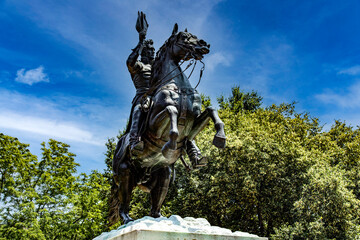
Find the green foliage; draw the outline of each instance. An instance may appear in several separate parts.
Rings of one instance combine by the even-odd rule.
[[[307,174],[308,183],[304,185],[299,198],[294,204],[294,216],[297,220],[295,224],[291,225],[284,225],[279,229],[276,230],[276,234],[273,235],[274,239],[357,239],[359,232],[360,201],[356,199],[348,188],[349,183],[343,176],[343,171],[336,168],[331,168],[324,160],[311,167]]]
[[[17,139],[0,133],[0,160],[1,182],[1,192],[0,194],[2,206],[0,210],[0,217],[1,221],[0,230],[0,235],[2,239],[45,239],[45,238],[40,229],[40,224],[37,218],[38,213],[35,210],[34,204],[31,200],[36,193],[32,187],[32,174],[38,164],[36,156],[32,155],[28,149],[28,145],[20,143]]]
[[[95,171],[89,175],[83,174],[76,176],[76,169],[78,165],[74,160],[75,155],[68,151],[69,145],[50,139],[48,144],[42,143],[42,157],[40,161],[27,150],[28,145],[20,143],[17,139],[1,134],[0,156],[2,186],[0,195],[3,206],[0,212],[0,236],[5,239],[90,239],[100,234],[106,227],[105,217],[107,204],[104,194],[108,188],[108,184],[104,180],[103,175]]]
[[[220,109],[230,109],[232,112],[237,113],[245,110],[246,111],[253,111],[257,109],[261,106],[262,100],[263,99],[257,92],[253,91],[250,93],[241,91],[239,86],[236,86],[232,88],[232,95],[228,98],[224,98],[226,97],[222,96],[217,99],[220,107]]]
[[[345,170],[344,174],[346,178],[350,180],[352,184],[347,188],[351,189],[357,198],[360,199],[360,162],[359,158],[360,154],[360,127],[354,130],[351,126],[347,126],[346,124],[339,121],[335,121],[335,123],[329,131],[330,132],[325,133],[326,137],[330,138],[334,145],[337,144],[337,151],[332,154],[333,158],[332,165],[334,166],[338,166],[342,169]]]
[[[210,97],[203,94],[201,94],[202,106],[202,110],[203,112],[206,108],[211,106],[211,101]]]

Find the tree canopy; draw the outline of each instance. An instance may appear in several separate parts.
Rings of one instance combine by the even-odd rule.
[[[0,239],[89,239],[99,234],[104,230],[106,213],[106,202],[104,196],[108,187],[102,174],[94,170],[90,175],[83,174],[75,175],[78,164],[74,160],[75,155],[68,151],[70,145],[50,139],[47,144],[42,143],[42,158],[39,162],[36,156],[32,155],[28,149],[28,145],[21,143],[15,138],[0,133],[0,155],[1,191],[0,196],[2,207],[0,211]]]

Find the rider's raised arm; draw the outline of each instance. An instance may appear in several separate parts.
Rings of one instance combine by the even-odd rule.
[[[133,49],[132,48],[132,52],[129,56],[126,62],[128,68],[130,72],[136,71],[137,60],[140,54],[141,49],[143,46],[143,41],[139,41],[138,45]]]

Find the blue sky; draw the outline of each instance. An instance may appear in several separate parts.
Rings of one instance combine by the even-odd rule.
[[[1,0],[0,5],[0,129],[3,133],[17,137],[23,142],[29,143],[32,152],[40,154],[40,143],[51,138],[68,143],[81,165],[79,172],[88,172],[93,169],[104,170],[105,141],[109,137],[114,137],[126,124],[135,90],[125,64],[126,59],[138,41],[135,25],[138,10],[145,11],[149,24],[148,37],[153,39],[157,50],[170,35],[175,22],[179,23],[179,28],[188,30],[211,44],[211,53],[205,58],[206,68],[199,90],[212,98],[213,103],[219,95],[229,96],[232,86],[238,85],[245,90],[257,90],[264,99],[264,105],[296,101],[298,112],[308,112],[319,119],[327,130],[337,118],[355,126],[360,124],[360,1],[282,1],[278,0],[224,1],[215,0],[181,1],[147,0],[130,1],[110,0],[99,1],[91,0],[54,1],[38,0]],[[195,84],[199,76],[195,74],[191,80]]]

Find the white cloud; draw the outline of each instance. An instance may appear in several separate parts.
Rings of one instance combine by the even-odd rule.
[[[109,105],[106,101],[97,99],[60,96],[54,96],[50,98],[41,99],[36,97],[0,89],[0,107],[0,129],[4,130],[8,129],[17,130],[17,132],[34,133],[34,138],[43,141],[48,138],[63,139],[70,144],[74,141],[80,143],[84,143],[101,146],[105,144],[107,137],[112,137],[116,135],[118,131],[124,128],[128,117],[128,112],[122,111],[115,105]]]
[[[106,151],[105,143],[109,137],[114,137],[118,134],[119,130],[123,130],[126,125],[131,105],[125,110],[116,104],[109,103],[110,100],[103,99],[61,96],[60,95],[42,98],[3,89],[0,86],[0,132],[17,138],[24,143],[30,144],[29,150],[41,158],[41,148],[40,143],[45,142],[50,138],[70,144],[70,152],[77,154],[76,161],[81,164],[79,172],[89,172],[94,169],[104,169],[104,154]]]
[[[232,55],[222,52],[215,52],[217,53],[210,54],[210,55],[205,57],[206,68],[211,72],[213,72],[217,66],[221,65],[225,66],[229,66],[231,64],[232,60]]]
[[[351,75],[353,76],[360,75],[360,65],[356,65],[345,69],[343,69],[339,71],[338,70],[338,74],[342,74]]]
[[[335,105],[345,108],[355,108],[360,107],[360,93],[359,95],[360,89],[360,81],[359,81],[347,89],[347,90],[344,94],[340,94],[329,89],[326,89],[324,93],[316,95],[315,98],[316,98],[321,101],[328,104]]]
[[[120,106],[111,103],[107,100],[103,99],[60,96],[54,96],[43,98],[36,97],[7,90],[0,88],[0,131],[5,134],[19,138],[20,142],[29,143],[31,152],[41,157],[40,143],[51,138],[56,140],[65,142],[71,146],[70,151],[77,155],[76,161],[82,165],[81,170],[88,172],[93,169],[101,169],[105,168],[103,161],[106,149],[105,144],[108,137],[115,137],[126,125],[129,112],[131,106],[124,110]]]
[[[49,135],[53,138],[57,139],[57,138],[61,139],[74,141],[96,145],[103,146],[103,141],[96,140],[91,132],[82,129],[77,125],[73,123],[67,122],[62,122],[51,119],[42,118],[31,116],[24,116],[20,114],[12,112],[2,112],[2,115],[0,117],[0,127],[5,128],[12,129],[29,132],[45,136],[49,136]]]
[[[25,71],[25,69],[21,69],[17,71],[17,76],[15,79],[15,81],[31,85],[35,83],[42,82],[49,82],[49,79],[46,73],[44,73],[44,67],[42,66],[37,67],[39,68],[32,69]]]

